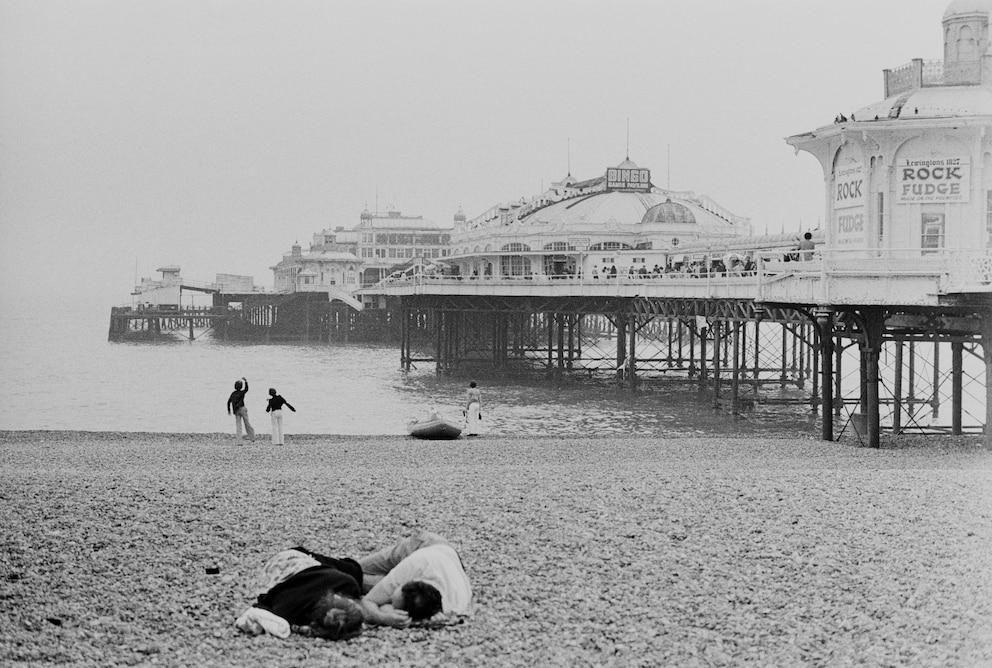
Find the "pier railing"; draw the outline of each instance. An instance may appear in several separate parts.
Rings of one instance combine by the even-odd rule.
[[[939,295],[966,292],[992,292],[992,253],[987,251],[906,248],[902,249],[821,249],[809,253],[776,251],[758,254],[755,271],[711,271],[699,274],[678,273],[621,274],[604,277],[534,274],[523,276],[477,276],[418,274],[387,279],[376,287],[376,291],[388,294],[446,294],[515,295],[533,294],[637,296],[687,298],[735,298],[779,302],[815,304],[846,303],[936,304]]]

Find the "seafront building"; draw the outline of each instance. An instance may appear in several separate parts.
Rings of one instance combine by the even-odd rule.
[[[367,208],[360,213],[360,224],[350,229],[340,226],[325,229],[314,234],[309,249],[305,252],[297,242],[272,269],[274,276],[274,289],[278,292],[326,292],[330,297],[360,307],[376,307],[384,304],[368,295],[363,303],[351,297],[356,290],[377,283],[401,265],[432,262],[447,256],[452,229],[418,216],[403,215],[399,210],[389,210],[383,214],[370,212]]]
[[[367,208],[361,212],[359,225],[349,230],[339,226],[333,230],[327,229],[315,234],[310,248],[312,252],[339,251],[351,253],[357,258],[361,266],[360,284],[368,286],[378,282],[397,266],[419,259],[428,262],[446,257],[449,251],[452,224],[442,225],[421,216],[403,215],[401,211],[389,210],[384,213],[370,212]]]

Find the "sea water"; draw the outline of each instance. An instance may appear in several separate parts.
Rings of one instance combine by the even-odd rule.
[[[736,417],[729,410],[729,387],[725,387],[722,408],[716,408],[712,389],[700,390],[695,383],[654,380],[633,391],[619,386],[607,375],[551,381],[542,377],[502,378],[479,371],[476,376],[438,376],[429,362],[408,372],[401,370],[399,345],[337,344],[239,344],[203,338],[165,343],[123,343],[107,341],[110,306],[72,314],[6,309],[0,320],[0,430],[54,430],[233,433],[235,420],[227,414],[226,403],[235,381],[244,375],[250,383],[246,403],[252,424],[261,435],[271,433],[265,406],[269,387],[275,388],[297,411],[283,410],[286,434],[402,435],[407,421],[424,416],[433,403],[447,416],[461,418],[467,382],[474,379],[482,389],[484,426],[489,434],[542,436],[597,435],[636,435],[666,437],[685,435],[774,435],[815,436],[818,422],[808,406],[759,405]]]

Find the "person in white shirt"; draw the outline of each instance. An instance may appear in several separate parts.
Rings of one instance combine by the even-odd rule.
[[[470,582],[455,548],[441,536],[424,530],[419,530],[395,544],[358,560],[363,572],[363,588],[366,592],[361,601],[368,623],[404,627],[412,621],[431,619],[440,613],[446,616],[471,614],[472,594]]]

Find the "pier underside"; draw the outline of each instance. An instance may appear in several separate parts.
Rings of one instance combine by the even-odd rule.
[[[876,448],[881,430],[959,433],[986,431],[986,444],[992,447],[989,390],[992,385],[989,346],[992,312],[980,300],[939,307],[813,307],[805,305],[759,303],[749,299],[700,299],[600,297],[409,295],[401,299],[401,363],[404,369],[432,363],[437,373],[506,374],[537,372],[550,376],[605,373],[629,389],[654,381],[695,383],[709,391],[714,408],[727,408],[736,413],[760,403],[799,403],[821,413],[821,438],[831,441],[845,432]]]

